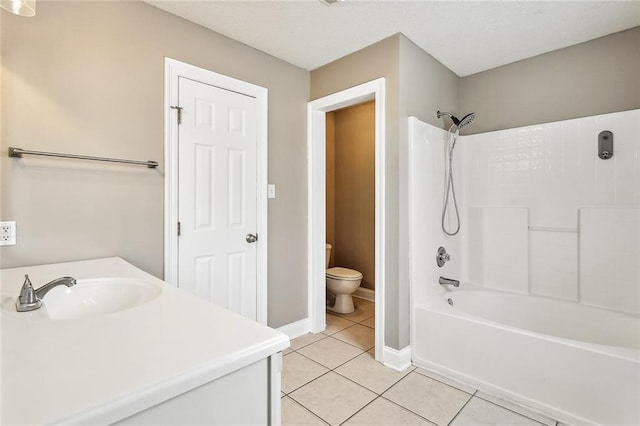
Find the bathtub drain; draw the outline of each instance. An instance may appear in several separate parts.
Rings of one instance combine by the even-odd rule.
[[[448,298],[447,301],[449,305],[453,306],[453,300],[450,298]]]

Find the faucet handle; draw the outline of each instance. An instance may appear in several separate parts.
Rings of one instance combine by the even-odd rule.
[[[16,309],[18,312],[22,312],[39,308],[42,304],[42,301],[38,298],[30,280],[28,274],[25,274],[25,280],[21,289],[20,294],[16,302]]]
[[[438,267],[440,267],[444,266],[444,264],[450,260],[450,255],[447,253],[445,248],[441,246],[441,247],[438,248],[436,259]]]

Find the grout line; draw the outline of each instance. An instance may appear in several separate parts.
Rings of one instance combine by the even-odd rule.
[[[335,367],[334,368],[328,367],[302,353],[298,354],[320,365],[325,368],[329,369],[329,371],[333,371],[336,369],[349,362],[366,352],[367,351],[365,351],[352,357]]]
[[[301,407],[306,411],[313,415],[313,416],[317,418],[323,423],[327,425],[331,425],[327,422],[321,417],[299,402],[294,399],[290,397],[290,398],[293,402]]]
[[[414,371],[424,377],[426,377],[433,380],[445,385],[462,392],[473,396],[479,391],[476,389],[471,393],[456,386],[438,379],[427,374],[420,373],[417,369],[419,367],[415,367]],[[460,383],[456,381],[451,379],[446,378],[452,382],[457,383]],[[467,387],[471,387],[473,386],[469,386]],[[463,385],[462,383],[459,384]]]
[[[352,323],[359,323],[357,322],[352,320],[344,316],[342,316],[339,314],[332,313],[329,311],[326,312],[327,315],[331,315],[337,318],[343,319],[348,321]]]
[[[380,393],[374,390],[369,388],[363,384],[358,382],[343,374],[339,372],[334,370],[333,370],[335,373],[370,391],[374,393],[379,396],[381,396],[391,388],[394,386],[407,376],[411,371],[407,372],[407,373],[392,384],[386,388],[381,392]],[[358,357],[363,355],[364,354],[359,354]],[[340,366],[335,368],[337,370]],[[363,352],[366,353],[368,352]]]
[[[371,401],[343,422],[341,424],[347,421],[382,395],[353,380],[344,376],[336,371],[335,370],[352,361],[356,358],[366,353],[373,348],[375,348],[375,343],[371,348],[363,349],[334,337],[335,340],[341,342],[358,349],[361,352],[350,358],[332,369],[311,358],[297,351],[325,339],[333,337],[331,335],[327,335],[321,332],[325,337],[322,338],[296,349],[291,349],[292,352],[288,354],[295,353],[327,369],[327,371],[315,378],[294,389],[289,392],[284,394],[281,398],[288,397],[318,418],[325,424],[330,424],[296,399],[291,394],[326,375],[332,372],[350,381],[377,396]],[[337,332],[343,331],[359,323],[349,320],[353,324]],[[408,373],[398,381],[398,382],[408,375]],[[283,355],[283,363],[285,357]]]
[[[286,396],[288,396],[292,398],[291,394],[305,386],[328,374],[329,373],[333,371],[331,370],[329,370],[303,384],[287,393]]]
[[[378,395],[376,395],[376,397],[368,403],[354,413],[342,422],[341,421],[340,425],[343,425],[360,412],[370,405],[375,401],[381,397]]]
[[[363,388],[375,394],[376,398],[382,395],[376,391],[371,389],[360,383],[344,375],[337,371],[333,370],[332,370],[334,373]]]
[[[382,395],[380,397],[393,404],[415,415],[422,419],[423,419],[429,423],[437,426],[437,423],[436,423],[432,421],[420,414],[415,412],[407,407],[404,406]]]
[[[380,395],[382,395],[388,391],[397,384],[409,375],[412,371],[410,371],[405,374],[405,375],[401,377],[395,382],[385,389]],[[389,367],[384,367],[387,368]]]
[[[349,321],[356,324],[360,324],[361,322],[366,321],[374,317],[375,317],[375,313],[371,314],[371,315],[359,320],[357,320],[349,319],[348,317],[332,314],[335,316]]]
[[[360,350],[366,352],[370,350],[375,347],[375,338],[374,341],[374,345],[365,349],[359,347],[353,344],[338,338],[333,336],[328,336],[326,337],[331,337],[343,343],[347,344]],[[350,328],[352,327],[347,327]]]
[[[410,371],[393,384],[383,391],[380,395],[383,396],[383,394],[389,391],[390,389],[398,384],[410,375],[411,371]],[[387,368],[386,366],[385,368]],[[388,399],[387,397],[386,399]]]
[[[321,332],[313,335],[322,335],[325,337],[321,337],[321,338],[310,343],[304,345],[296,349],[291,349],[291,345],[289,348],[290,349],[293,351],[297,352],[298,350],[310,345],[318,342],[325,339],[326,338],[330,336],[324,334],[324,333]],[[309,334],[313,334],[311,333],[307,333],[307,335]],[[301,337],[303,336],[298,336]]]
[[[472,394],[471,394],[469,398],[465,403],[458,411],[454,416],[448,423],[447,426],[451,425],[458,416],[471,400],[472,400],[474,396],[477,392],[477,390]]]
[[[483,398],[480,396],[475,395],[475,392],[474,395],[475,397],[481,400],[509,411],[526,418],[534,421],[539,424],[543,425],[545,424],[536,419],[527,415],[510,408],[502,405],[493,401]],[[558,421],[552,418],[545,415],[541,414],[540,417],[545,417],[549,420],[556,423],[556,426]]]

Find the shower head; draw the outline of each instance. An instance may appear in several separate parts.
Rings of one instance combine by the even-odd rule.
[[[446,116],[450,117],[453,122],[459,130],[467,126],[473,122],[476,116],[475,113],[470,113],[466,115],[461,119],[459,119],[450,113],[446,112],[437,111],[437,118],[441,118],[442,116]]]
[[[470,113],[466,115],[456,124],[459,130],[471,124],[474,121],[476,117],[475,113]]]

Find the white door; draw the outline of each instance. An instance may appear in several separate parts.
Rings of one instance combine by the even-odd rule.
[[[257,320],[257,242],[252,240],[257,228],[257,102],[255,98],[185,78],[180,76],[178,94],[181,111],[181,123],[178,128],[178,219],[180,223],[180,235],[178,239],[178,286],[212,302],[254,320]]]

